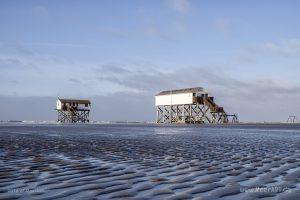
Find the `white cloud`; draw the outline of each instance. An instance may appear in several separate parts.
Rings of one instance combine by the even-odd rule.
[[[185,13],[189,11],[190,7],[190,5],[188,1],[186,0],[167,0],[167,2],[170,8],[171,8],[176,11],[181,13]]]
[[[44,47],[59,48],[63,47],[70,48],[83,48],[90,47],[92,46],[82,44],[72,43],[61,43],[45,42],[41,42],[39,43],[23,43],[24,46],[33,46]]]
[[[212,89],[222,95],[229,94],[236,97],[243,97],[243,100],[247,99],[252,101],[256,101],[257,93],[269,96],[278,96],[293,95],[296,93],[300,93],[300,86],[295,83],[288,81],[283,78],[283,80],[267,78],[262,77],[258,79],[241,80],[230,76],[225,70],[206,67],[189,67],[171,71],[169,72],[165,72],[149,67],[146,69],[141,69],[131,70],[131,73],[121,73],[117,71],[110,71],[110,73],[103,73],[106,71],[101,71],[101,76],[98,77],[98,81],[103,82],[111,82],[111,83],[124,86],[133,91],[148,92],[152,92],[154,93],[164,89],[177,88],[201,86]]]
[[[268,55],[274,55],[284,57],[298,57],[300,54],[300,39],[285,39],[287,40],[283,40],[280,42],[273,42],[269,41],[262,44],[250,46],[245,48],[246,52],[254,56],[261,55],[265,56]]]
[[[279,60],[280,59],[285,59],[289,61],[281,64],[283,65],[281,66],[288,67],[288,63],[289,62],[293,59],[298,59],[300,55],[300,39],[284,39],[284,40],[273,42],[275,41],[268,41],[260,44],[256,44],[249,46],[244,47],[239,53],[238,57],[237,55],[237,60],[239,64],[252,64],[259,63],[260,59],[271,59],[274,61],[275,59]],[[293,65],[297,65],[297,62],[296,64]],[[276,63],[279,64],[281,63]]]

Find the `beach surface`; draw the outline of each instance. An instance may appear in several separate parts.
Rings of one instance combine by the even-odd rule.
[[[115,125],[108,124],[104,125],[32,125],[1,124],[0,129],[0,199],[150,199],[223,199],[227,200],[244,199],[300,199],[300,126],[278,125],[254,125],[218,126],[184,125],[175,126],[141,125],[137,124],[125,125],[121,124]]]

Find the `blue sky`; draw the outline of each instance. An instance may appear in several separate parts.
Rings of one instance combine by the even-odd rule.
[[[229,112],[237,112],[246,121],[282,121],[290,114],[300,113],[300,109],[292,105],[300,100],[300,81],[298,77],[300,70],[300,41],[299,14],[300,2],[295,0],[260,0],[244,1],[190,0],[116,1],[4,1],[0,2],[0,93],[2,99],[13,98],[40,98],[61,96],[99,99],[94,104],[101,104],[101,99],[106,99],[108,103],[119,94],[135,98],[143,97],[149,99],[157,92],[164,89],[200,86],[207,88]],[[147,112],[141,111],[138,119],[151,120],[153,99],[149,105],[141,103],[140,108],[147,107]],[[110,120],[127,118],[116,114]],[[95,119],[106,119],[100,114],[95,114]],[[22,118],[33,119],[29,113]],[[259,116],[255,110],[264,111]],[[17,114],[13,114],[9,117],[18,118]],[[262,96],[263,100],[258,100],[257,95]],[[113,110],[114,105],[106,105]],[[128,119],[136,119],[128,115]],[[4,115],[0,119],[8,115]]]

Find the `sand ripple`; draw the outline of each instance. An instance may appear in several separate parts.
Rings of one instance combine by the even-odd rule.
[[[97,126],[0,126],[0,199],[145,199],[254,199],[259,198],[292,199],[300,199],[300,133],[275,131],[262,129],[258,131],[253,129],[215,128],[176,127],[103,125]],[[286,191],[244,191],[256,187],[269,187],[286,188]],[[163,134],[169,132],[173,134]]]

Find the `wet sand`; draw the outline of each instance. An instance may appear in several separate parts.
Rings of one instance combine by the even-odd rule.
[[[234,127],[204,126],[167,126],[145,125],[68,125],[64,126],[52,125],[0,125],[0,199],[229,199],[300,199],[300,128],[275,127],[238,126]]]

